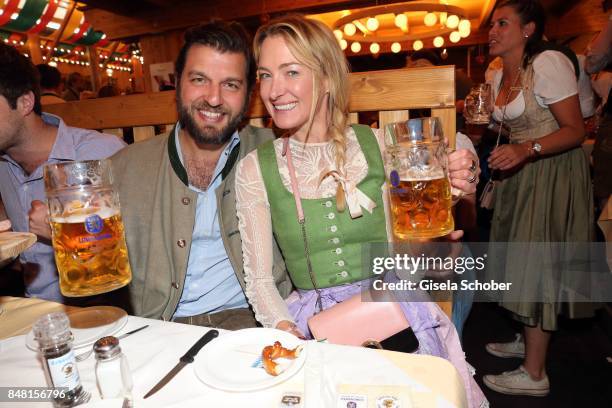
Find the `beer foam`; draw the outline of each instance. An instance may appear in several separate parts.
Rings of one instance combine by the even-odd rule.
[[[50,221],[58,223],[82,223],[89,217],[95,214],[96,215],[103,219],[107,219],[120,214],[117,209],[109,208],[95,209],[89,208],[87,213],[78,213],[65,216],[50,217]]]
[[[428,181],[440,179],[445,177],[444,173],[442,169],[438,169],[431,171],[424,171],[412,170],[404,171],[399,174],[400,178],[400,181],[407,181],[411,182],[416,181]]]

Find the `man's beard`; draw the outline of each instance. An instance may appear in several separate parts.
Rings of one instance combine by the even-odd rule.
[[[220,145],[224,145],[231,137],[237,129],[239,125],[242,121],[248,104],[245,102],[243,110],[233,117],[230,116],[228,124],[219,130],[212,126],[200,127],[194,119],[193,112],[204,109],[213,112],[229,115],[230,113],[222,108],[217,107],[213,107],[206,102],[199,103],[197,107],[185,107],[179,97],[178,102],[178,107],[179,121],[182,128],[199,144]]]

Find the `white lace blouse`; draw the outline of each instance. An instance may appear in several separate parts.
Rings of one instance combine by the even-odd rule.
[[[270,208],[266,190],[259,165],[257,150],[250,153],[239,162],[236,175],[236,205],[243,252],[246,289],[246,295],[255,312],[256,319],[266,327],[275,327],[281,320],[294,321],[275,285],[272,274],[272,250],[273,234]],[[332,197],[336,195],[337,183],[333,177],[329,176],[320,181],[323,174],[335,169],[335,149],[332,142],[304,144],[291,138],[289,144],[301,196],[305,199],[314,199]],[[353,129],[349,127],[347,133],[346,170],[346,179],[358,183],[365,178],[368,172],[368,166]],[[278,139],[273,142],[283,186],[292,193],[291,183],[286,160],[282,155],[283,139]],[[467,136],[457,133],[457,148],[468,148],[474,151],[473,146]],[[373,128],[382,152],[384,151],[382,132]],[[387,194],[383,194],[383,202],[387,207]],[[387,234],[391,236],[387,224]]]

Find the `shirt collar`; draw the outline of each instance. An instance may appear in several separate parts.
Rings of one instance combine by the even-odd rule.
[[[58,128],[55,142],[49,155],[49,160],[68,161],[74,161],[77,159],[75,150],[67,127],[63,120],[58,116],[42,112],[41,116],[42,120],[48,125],[53,126]]]
[[[171,165],[175,173],[186,186],[189,186],[187,173],[184,166],[183,157],[180,145],[179,134],[181,127],[179,122],[177,122],[170,134],[168,139],[168,151]],[[221,170],[220,170],[218,164],[215,176],[216,177],[220,171],[223,178],[227,175],[226,167],[233,165],[238,155],[238,150],[240,142],[240,137],[238,131],[235,131],[221,154],[219,161],[224,161],[225,163]]]

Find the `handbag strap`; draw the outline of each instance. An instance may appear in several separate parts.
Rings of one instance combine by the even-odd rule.
[[[283,144],[282,155],[286,157],[288,170],[289,171],[290,181],[297,211],[297,220],[300,225],[304,244],[304,252],[310,278],[317,295],[317,300],[316,302],[320,312],[323,308],[322,307],[321,293],[315,278],[310,257],[310,253],[305,226],[306,219],[304,213],[298,184],[294,166],[293,167],[292,153],[289,144],[289,137],[284,137]]]

